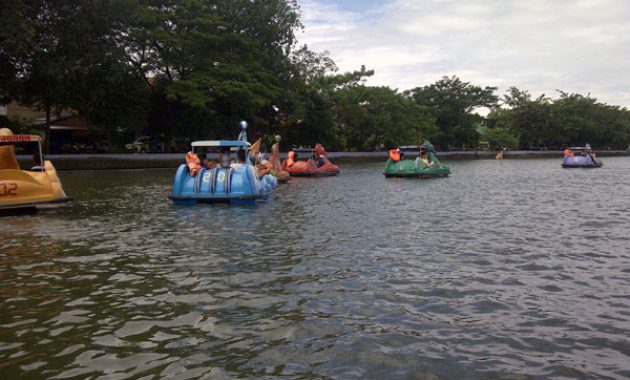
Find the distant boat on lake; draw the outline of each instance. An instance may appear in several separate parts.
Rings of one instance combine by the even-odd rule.
[[[421,146],[413,145],[402,146],[389,151],[389,157],[386,163],[385,169],[383,174],[388,178],[395,177],[408,177],[421,178],[444,177],[450,175],[450,168],[441,162],[436,156],[433,146],[429,141],[425,141]]]
[[[603,161],[596,159],[596,155],[588,144],[584,147],[573,147],[565,149],[564,154],[562,165],[563,168],[598,168],[603,166]]]

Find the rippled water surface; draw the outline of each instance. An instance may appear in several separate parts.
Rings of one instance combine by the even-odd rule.
[[[60,173],[66,192],[76,198],[70,207],[31,216],[0,217],[0,378],[109,379],[218,379],[241,378],[367,379],[630,378],[630,158],[607,158],[602,170],[560,169],[560,160],[451,161],[452,177],[430,180],[386,179],[381,175],[383,163],[341,164],[342,174],[334,178],[296,179],[281,188],[273,200],[255,207],[210,206],[174,207],[167,200],[174,170]]]

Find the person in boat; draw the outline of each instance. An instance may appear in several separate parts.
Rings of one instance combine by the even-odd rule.
[[[592,149],[590,145],[590,144],[587,143],[585,146],[585,150],[584,153],[594,159],[595,158],[595,154]]]
[[[266,159],[264,153],[260,152],[259,152],[257,156],[257,161],[258,163],[256,167],[256,171],[258,174],[259,178],[261,178],[268,174],[273,173],[273,167],[271,163]]]
[[[189,151],[186,155],[186,163],[189,169],[190,175],[194,177],[194,175],[195,177],[201,168],[202,168],[201,161],[198,156],[198,155],[193,152],[194,151]]]
[[[319,143],[317,143],[314,148],[316,167],[320,167],[325,165],[324,155],[326,154],[324,147]]]
[[[294,165],[297,159],[297,154],[294,152],[296,151],[290,150],[287,155],[286,166],[290,168],[290,167]]]
[[[565,157],[574,157],[574,155],[573,151],[569,148],[565,148],[564,153]]]
[[[201,164],[201,167],[208,169],[211,169],[215,167],[216,165],[216,163],[212,161],[209,160],[206,153],[202,153],[198,154],[198,156],[199,159]]]
[[[585,146],[585,150],[583,151],[583,155],[589,157],[593,164],[598,164],[598,163],[595,157],[597,157],[596,156],[590,145],[590,144],[587,143]]]
[[[202,153],[197,154],[197,155],[200,161],[202,167],[206,167],[207,163],[209,162],[207,156],[207,154],[203,153]]]
[[[428,152],[426,149],[422,149],[421,152],[421,159],[425,168],[431,167],[436,165],[435,163],[430,161]]]
[[[403,154],[398,147],[393,149],[389,150],[388,155],[389,153],[389,158],[394,162],[402,161],[401,160]]]
[[[230,167],[235,168],[241,168],[245,162],[246,160],[246,151],[243,149],[239,149],[237,152],[235,162],[230,165]]]

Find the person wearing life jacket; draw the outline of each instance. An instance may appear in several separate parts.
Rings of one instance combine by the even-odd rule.
[[[289,151],[287,155],[286,166],[289,167],[293,166],[295,162],[296,156],[295,152],[293,151]]]
[[[324,155],[325,157],[326,152],[323,146],[319,143],[317,143],[314,148],[314,151],[316,160],[315,160],[318,167],[324,166],[325,164]]]
[[[436,165],[436,163],[435,162],[431,162],[429,158],[429,154],[427,150],[422,150],[421,153],[421,159],[424,167],[426,168],[431,167]]]
[[[571,149],[567,148],[564,151],[565,158],[566,157],[574,157],[574,154]]]
[[[271,163],[267,160],[262,152],[259,152],[257,156],[257,161],[258,163],[255,168],[259,178],[262,178],[264,175],[272,173],[273,169]]]
[[[208,169],[210,169],[214,168],[217,164],[216,162],[211,161],[207,158],[207,154],[203,153],[201,153],[197,155],[200,161],[201,165],[201,167]]]
[[[186,163],[189,169],[191,176],[196,176],[199,171],[202,167],[201,162],[199,158],[194,152],[190,151],[186,154]]]
[[[399,162],[401,159],[401,153],[399,148],[397,148],[389,150],[389,158],[394,162]]]

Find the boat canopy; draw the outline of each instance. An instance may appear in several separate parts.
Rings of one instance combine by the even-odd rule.
[[[405,146],[401,146],[398,148],[402,151],[407,151],[411,152],[412,151],[420,151],[422,148],[427,149],[422,146],[418,145],[403,145]]]
[[[296,153],[308,153],[310,154],[315,152],[316,151],[312,148],[293,148],[292,151]]]
[[[208,140],[206,141],[195,141],[191,143],[191,147],[238,147],[242,148],[247,147],[247,148],[252,145],[248,142],[236,140]]]
[[[11,130],[7,128],[0,128],[0,170],[9,169],[19,170],[20,167],[16,157],[14,145],[19,144],[34,143],[38,143],[40,162],[40,166],[43,171],[44,165],[41,142],[41,138],[39,135],[23,134],[18,134],[16,135],[12,134]]]
[[[21,143],[37,142],[41,142],[41,138],[39,135],[23,134],[16,135],[0,135],[0,145],[11,145]]]

